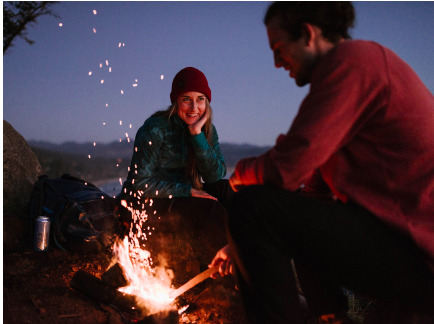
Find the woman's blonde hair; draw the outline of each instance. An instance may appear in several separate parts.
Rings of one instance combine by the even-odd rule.
[[[200,175],[197,168],[197,162],[192,148],[189,144],[187,163],[186,168],[186,176],[191,182],[194,189],[201,190],[202,188],[202,184]],[[213,130],[212,123],[212,109],[209,102],[208,98],[205,98],[206,104],[205,114],[209,115],[202,129],[207,140],[211,147],[212,145],[212,134]],[[177,113],[177,105],[176,100],[164,111],[158,111],[152,115],[165,116],[169,119],[175,114]]]

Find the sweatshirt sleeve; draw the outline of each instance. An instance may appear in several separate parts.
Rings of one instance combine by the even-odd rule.
[[[130,168],[130,173],[133,172],[132,188],[136,192],[140,192],[143,196],[150,197],[187,197],[191,196],[191,185],[188,183],[184,183],[168,181],[159,171],[159,152],[164,140],[164,127],[148,120],[137,133],[135,141],[135,150],[138,149],[133,155],[133,162]]]
[[[205,182],[209,183],[213,183],[223,178],[226,174],[226,166],[224,158],[220,150],[218,135],[215,127],[212,125],[213,129],[212,136],[212,145],[209,144],[203,132],[197,135],[191,137],[192,144],[193,148],[197,161],[197,166],[200,174]]]

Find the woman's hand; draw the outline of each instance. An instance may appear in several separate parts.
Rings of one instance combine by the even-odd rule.
[[[217,201],[218,199],[215,197],[210,195],[206,192],[201,190],[199,190],[192,188],[191,191],[191,196],[194,197],[201,198],[205,198],[215,200]]]
[[[235,274],[235,269],[232,256],[232,250],[229,244],[228,244],[218,251],[216,255],[209,266],[209,268],[216,267],[214,266],[219,266],[219,271],[212,275],[211,277],[213,278],[217,278],[217,274],[220,274],[222,277],[230,274],[233,275]]]
[[[206,111],[198,121],[193,124],[189,125],[188,126],[191,135],[197,135],[201,133],[202,132],[202,128],[208,119],[208,111]]]

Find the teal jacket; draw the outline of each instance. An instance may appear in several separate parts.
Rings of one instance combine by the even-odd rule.
[[[203,132],[194,136],[190,134],[188,127],[176,114],[169,119],[164,116],[150,116],[139,129],[136,135],[133,154],[127,180],[124,183],[120,199],[128,199],[139,192],[145,197],[190,197],[192,185],[189,179],[185,176],[189,145],[191,145],[196,158],[198,171],[204,182],[213,183],[223,178],[226,174],[226,167],[224,159],[220,151],[217,132],[213,124],[212,141],[210,146]]]

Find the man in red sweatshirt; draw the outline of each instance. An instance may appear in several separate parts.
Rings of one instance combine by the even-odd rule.
[[[230,208],[228,221],[229,245],[217,253],[211,265],[220,264],[220,274],[227,274],[235,260],[238,283],[249,320],[253,323],[306,323],[306,316],[299,302],[293,263],[314,324],[325,320],[324,314],[329,314],[330,323],[350,323],[345,313],[347,305],[341,287],[396,305],[396,311],[406,315],[416,308],[429,309],[434,303],[434,101],[432,94],[409,66],[390,50],[374,42],[349,39],[348,29],[353,25],[355,16],[352,4],[348,2],[276,2],[269,7],[264,21],[277,69],[283,67],[300,87],[310,83],[310,91],[302,103],[288,133],[278,137],[274,147],[262,155],[239,161],[230,180],[231,187],[237,191]],[[402,324],[409,320],[402,316]]]

